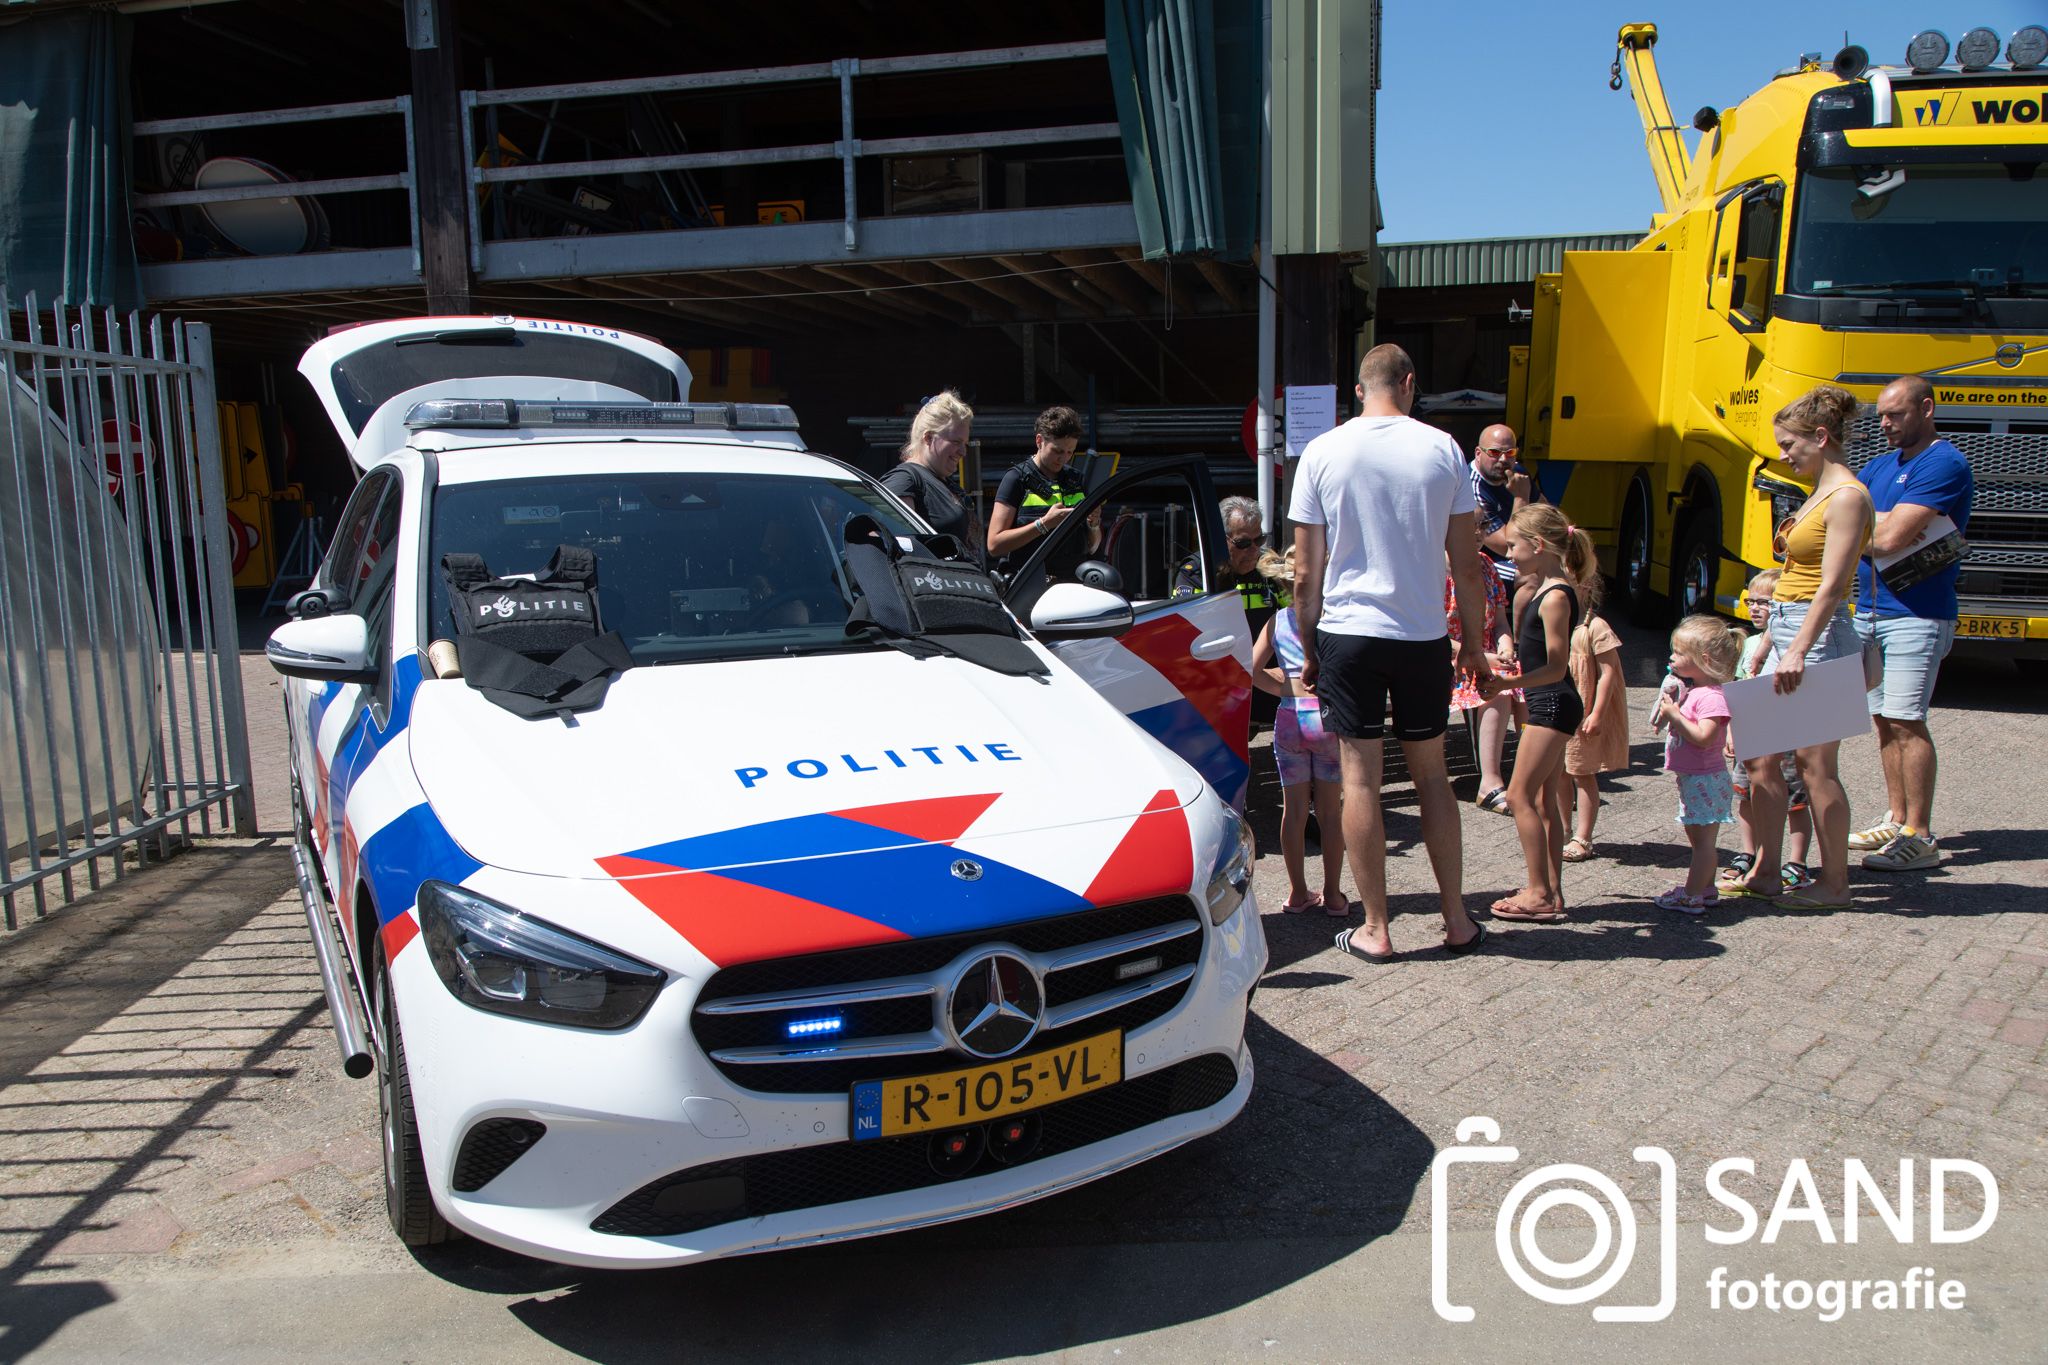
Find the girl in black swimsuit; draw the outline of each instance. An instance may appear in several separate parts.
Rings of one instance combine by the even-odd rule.
[[[1528,882],[1520,892],[1492,904],[1496,918],[1555,923],[1565,918],[1561,877],[1566,819],[1549,793],[1563,763],[1565,746],[1583,719],[1583,703],[1569,672],[1569,641],[1582,613],[1573,583],[1585,581],[1596,568],[1591,540],[1552,505],[1534,503],[1517,512],[1508,525],[1508,552],[1521,582],[1536,584],[1522,610],[1517,646],[1528,718],[1507,795],[1527,864]]]

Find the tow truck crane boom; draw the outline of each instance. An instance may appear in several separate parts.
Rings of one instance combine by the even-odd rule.
[[[1653,23],[1628,24],[1619,29],[1616,59],[1611,68],[1610,88],[1620,89],[1625,65],[1629,88],[1644,127],[1649,157],[1662,202],[1663,213],[1676,209],[1691,166],[1681,131],[1674,122],[1654,57],[1657,29]]]

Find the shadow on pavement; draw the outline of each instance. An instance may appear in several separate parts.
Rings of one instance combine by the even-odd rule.
[[[237,998],[249,997],[244,1013],[289,1011],[291,999],[305,1003],[286,1020],[218,1066],[132,1064],[137,1056],[165,1057],[165,1042],[156,1029],[104,1028],[123,1014],[145,1018],[146,1026],[199,1017],[205,992],[169,997],[169,1010],[137,1011],[137,1006],[264,911],[292,886],[288,855],[280,848],[197,848],[111,885],[0,942],[0,1105],[8,1112],[0,1143],[23,1176],[55,1165],[78,1173],[57,1191],[26,1183],[11,1206],[10,1251],[0,1266],[0,1360],[21,1359],[74,1319],[115,1301],[113,1293],[98,1281],[24,1285],[29,1273],[73,1268],[66,1239],[108,1234],[137,1199],[157,1192],[149,1177],[186,1158],[171,1151],[187,1134],[220,1127],[220,1110],[248,1076],[293,1074],[293,1066],[277,1066],[300,1032],[326,1012],[317,992],[233,988]],[[111,1100],[132,1095],[137,1084],[151,1087],[137,1123],[122,1123]],[[267,979],[261,955],[247,958],[236,983]],[[56,1157],[80,1133],[93,1137],[92,1155]],[[76,1052],[72,1044],[99,1031],[111,1046]],[[58,1054],[81,1069],[37,1070]],[[163,1115],[162,1090],[176,1092],[175,1113]],[[304,955],[297,947],[277,950],[280,961]],[[96,1099],[67,1098],[81,1086]],[[253,998],[287,996],[287,1004]]]
[[[692,1359],[759,1359],[764,1319],[772,1315],[777,1358],[839,1361],[913,1340],[920,1359],[965,1360],[1044,1353],[1192,1322],[1243,1305],[1332,1264],[1400,1225],[1435,1152],[1429,1138],[1348,1072],[1254,1018],[1249,1035],[1261,1078],[1245,1111],[1225,1130],[1126,1172],[1006,1213],[889,1237],[653,1272],[591,1272],[542,1264],[468,1243],[421,1261],[429,1270],[468,1289],[521,1295],[507,1309],[537,1336],[581,1356],[607,1363],[672,1357],[686,1334]]]

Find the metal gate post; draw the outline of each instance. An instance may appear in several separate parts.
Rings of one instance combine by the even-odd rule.
[[[196,442],[195,457],[200,495],[201,525],[192,529],[205,545],[207,589],[212,606],[213,636],[211,651],[221,703],[221,727],[226,744],[227,778],[232,785],[233,826],[237,835],[253,835],[257,828],[239,647],[239,633],[235,610],[221,459],[221,447],[210,328],[204,323],[182,323],[186,359],[193,366],[192,389]]]

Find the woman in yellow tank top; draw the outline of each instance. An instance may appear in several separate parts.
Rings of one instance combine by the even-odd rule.
[[[1773,595],[1776,604],[1770,620],[1771,649],[1763,671],[1774,674],[1779,693],[1791,693],[1801,684],[1806,666],[1859,654],[1861,647],[1846,604],[1855,583],[1858,560],[1869,544],[1874,519],[1869,496],[1847,464],[1844,438],[1858,405],[1847,391],[1823,384],[1777,413],[1773,431],[1782,457],[1814,489],[1783,534],[1784,567]],[[1849,806],[1838,776],[1838,741],[1798,749],[1794,757],[1808,791],[1822,872],[1806,892],[1781,895],[1780,854],[1788,795],[1777,754],[1747,761],[1759,846],[1756,861],[1737,893],[1773,899],[1793,908],[1834,909],[1849,908],[1848,863]]]

